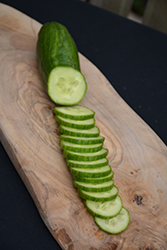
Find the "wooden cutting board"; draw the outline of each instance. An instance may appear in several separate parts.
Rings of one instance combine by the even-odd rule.
[[[94,250],[121,249],[125,250],[144,249],[167,249],[167,148],[157,136],[120,97],[102,74],[93,64],[80,54],[81,69],[88,83],[88,91],[81,104],[93,109],[96,113],[96,124],[100,129],[101,133],[106,139],[104,144],[109,150],[108,158],[115,174],[114,178],[115,184],[119,189],[119,194],[123,200],[123,205],[129,210],[131,219],[129,226],[123,233],[116,235],[109,235],[98,228],[89,212],[85,208],[84,201],[79,198],[73,184],[71,176],[63,158],[60,147],[58,127],[55,121],[53,110],[54,104],[48,97],[43,87],[38,71],[35,52],[37,37],[41,24],[14,9],[0,3],[0,107],[0,138],[10,158],[32,197],[41,216],[48,229],[63,249],[73,249],[78,250],[87,249]]]

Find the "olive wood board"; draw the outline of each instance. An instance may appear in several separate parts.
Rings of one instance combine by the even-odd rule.
[[[62,249],[73,249],[78,250],[87,249],[94,250],[121,249],[125,250],[144,249],[167,249],[167,150],[166,146],[144,121],[132,110],[118,94],[102,73],[88,60],[83,55],[79,54],[82,74],[85,76],[88,86],[87,92],[80,104],[86,106],[95,111],[96,124],[100,129],[100,134],[105,137],[104,145],[109,151],[107,157],[114,172],[114,181],[119,190],[119,194],[123,200],[123,204],[129,211],[131,220],[127,230],[117,235],[112,235],[104,232],[97,227],[92,216],[85,207],[84,201],[77,195],[77,190],[73,185],[72,177],[65,162],[60,145],[58,126],[55,120],[53,109],[56,105],[50,100],[43,87],[38,71],[36,59],[36,49],[37,35],[41,24],[22,13],[4,4],[0,4],[0,106],[0,139],[13,164],[28,190],[45,224]]]

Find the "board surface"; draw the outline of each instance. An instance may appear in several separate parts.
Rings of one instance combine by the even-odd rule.
[[[157,136],[136,114],[121,98],[102,74],[93,64],[80,54],[81,70],[88,82],[88,91],[81,104],[93,109],[96,113],[96,123],[102,134],[106,139],[104,144],[109,150],[108,158],[114,172],[115,185],[119,188],[119,194],[123,200],[123,204],[130,212],[131,220],[128,228],[122,233],[118,235],[110,235],[101,231],[94,222],[93,218],[86,209],[83,202],[78,196],[73,184],[71,176],[63,159],[60,147],[58,127],[52,110],[55,105],[48,97],[44,89],[38,72],[35,49],[36,49],[37,34],[41,26],[38,22],[7,6],[0,4],[0,32],[1,36],[0,43],[0,103],[1,107],[0,114],[0,135],[1,141],[19,174],[31,195],[44,222],[54,237],[63,249],[88,249],[92,250],[119,249],[167,249],[167,148]]]

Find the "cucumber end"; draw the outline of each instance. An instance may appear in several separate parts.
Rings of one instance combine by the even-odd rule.
[[[87,84],[85,79],[83,75],[77,70],[71,67],[60,66],[53,69],[49,75],[48,82],[48,94],[52,101],[56,103],[56,104],[68,106],[69,105],[75,105],[79,103],[82,100],[86,93],[87,89]]]

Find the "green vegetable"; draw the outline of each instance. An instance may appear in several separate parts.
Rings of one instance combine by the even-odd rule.
[[[98,137],[100,132],[99,128],[97,127],[96,126],[90,129],[78,129],[67,127],[63,125],[60,125],[59,128],[60,132],[65,135],[75,136],[80,137]]]
[[[73,175],[78,178],[80,177],[83,178],[83,177],[88,178],[98,178],[108,176],[111,172],[112,171],[110,166],[108,165],[105,166],[97,168],[79,168],[71,167],[70,170]]]
[[[104,176],[96,178],[91,177],[89,178],[82,176],[73,176],[74,181],[79,181],[85,183],[93,183],[95,184],[107,182],[111,180],[112,180],[114,174],[112,170],[111,173],[110,173],[106,176]]]
[[[92,215],[103,219],[107,219],[111,218],[115,216],[121,211],[122,207],[122,200],[120,196],[118,194],[117,197],[114,199],[110,201],[106,202],[97,202],[86,200],[86,206],[88,210],[92,213]]]
[[[60,123],[58,124],[63,125],[67,127],[79,129],[89,129],[94,127],[95,123],[95,119],[93,118],[88,119],[84,120],[74,120],[66,118],[64,118],[60,116],[57,115],[56,118],[56,120]]]
[[[96,137],[88,137],[90,138],[86,137],[88,138],[82,137],[77,137],[65,135],[60,135],[60,140],[61,140],[72,143],[83,145],[91,145],[99,143],[103,143],[104,141],[104,137],[100,136]]]
[[[128,227],[130,220],[130,218],[128,210],[123,207],[122,206],[122,210],[114,217],[110,219],[102,219],[98,217],[96,217],[94,218],[96,223],[99,227],[99,228],[108,233],[115,234],[121,233],[123,231]]]
[[[108,160],[105,156],[104,158],[98,160],[90,161],[79,161],[71,160],[67,160],[67,164],[69,167],[84,168],[97,168],[102,167],[108,165]]]
[[[114,181],[112,180],[101,183],[87,183],[76,181],[74,179],[74,183],[75,187],[78,187],[76,188],[81,189],[85,191],[92,192],[103,192],[111,190],[114,184]]]
[[[96,152],[102,149],[103,144],[101,143],[90,145],[85,145],[75,144],[67,142],[66,142],[62,140],[61,143],[61,145],[62,149],[66,151],[66,150],[75,152],[86,153],[86,152],[89,153]]]
[[[64,158],[78,161],[92,161],[100,159],[105,158],[108,152],[108,150],[104,148],[99,151],[91,153],[80,153],[69,151],[68,150],[64,151],[64,155],[63,153]]]
[[[84,120],[89,119],[94,117],[95,112],[84,106],[78,105],[70,107],[55,107],[54,110],[55,114],[65,118],[76,120]]]
[[[107,155],[109,150],[103,147],[104,137],[100,136],[100,132],[99,128],[95,126],[94,112],[83,106],[75,106],[73,107],[58,107],[54,109],[56,115],[56,119],[60,125],[59,129],[62,134],[60,137],[61,146],[63,150],[63,154],[72,175],[74,185],[78,190],[78,195],[82,198],[86,200],[85,204],[88,210],[94,217],[95,222],[102,230],[111,234],[116,234],[124,231],[127,227],[130,220],[129,213],[123,206],[122,198],[118,195],[119,189],[114,185],[114,181],[113,179],[114,173],[108,163]]]
[[[58,104],[63,105],[73,105],[78,103],[82,100],[86,93],[87,85],[84,76],[81,74],[77,47],[73,39],[66,28],[66,27],[59,23],[55,22],[44,23],[38,34],[37,47],[36,46],[37,61],[40,75],[45,87],[48,94],[53,101]]]
[[[99,192],[91,192],[85,191],[81,189],[78,189],[78,193],[81,198],[88,200],[100,202],[104,202],[109,201],[116,198],[118,194],[119,191],[117,187],[115,186],[113,186],[109,191]]]

